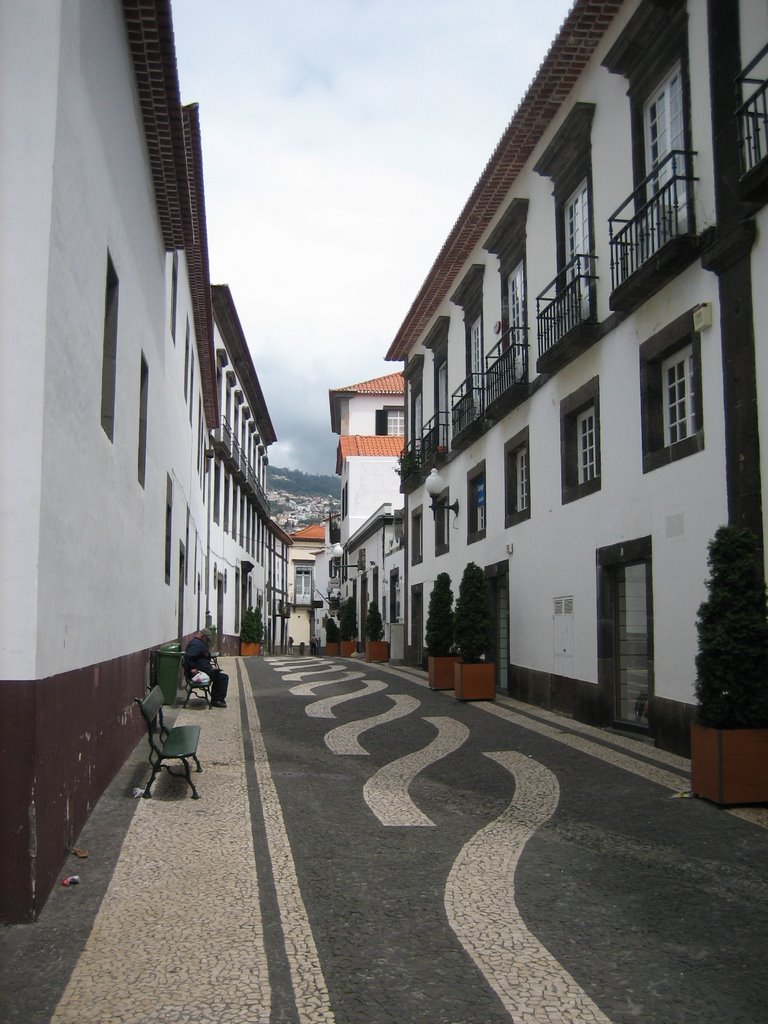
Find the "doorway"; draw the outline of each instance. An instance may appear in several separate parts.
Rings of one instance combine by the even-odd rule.
[[[423,637],[423,585],[419,584],[411,588],[410,618],[411,634],[411,651],[414,664],[423,667],[424,656]]]
[[[492,622],[491,632],[492,645],[488,655],[495,664],[495,687],[508,692],[509,680],[510,646],[509,619],[509,585],[508,562],[504,561],[485,568],[491,606]]]
[[[185,587],[186,565],[186,554],[184,542],[180,542],[179,561],[178,598],[177,621],[177,632],[180,642],[184,635],[184,609]]]
[[[651,538],[647,537],[598,550],[598,674],[607,718],[620,726],[648,730],[654,690],[654,654]]]
[[[631,722],[647,727],[648,723],[649,666],[648,601],[646,566],[644,561],[613,567],[615,664],[614,681],[614,717],[621,722]]]

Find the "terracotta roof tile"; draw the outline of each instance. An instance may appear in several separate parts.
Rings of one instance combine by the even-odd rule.
[[[324,543],[325,539],[325,527],[321,524],[313,524],[291,533],[289,535],[293,541],[307,541]]]
[[[384,395],[404,395],[404,381],[402,372],[397,372],[355,384],[332,389],[332,393],[342,392],[347,393]]]
[[[404,445],[404,437],[393,435],[346,435],[341,437],[337,449],[337,458],[336,473],[340,476],[344,460],[355,456],[396,458],[400,456]]]

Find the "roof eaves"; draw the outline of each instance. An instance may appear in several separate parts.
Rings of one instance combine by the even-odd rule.
[[[239,377],[247,393],[262,441],[267,446],[275,442],[277,438],[268,410],[246,338],[228,285],[212,285],[211,292],[214,318],[226,343]]]
[[[441,301],[493,219],[532,152],[570,92],[602,37],[621,7],[622,0],[576,0],[532,82],[495,149],[439,253],[386,355],[386,360],[403,360],[428,326]]]

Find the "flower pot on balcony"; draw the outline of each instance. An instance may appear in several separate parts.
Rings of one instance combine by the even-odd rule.
[[[336,657],[340,655],[340,644],[338,641],[334,642],[328,641],[325,646],[325,654],[328,656],[336,656]]]
[[[438,657],[428,656],[428,680],[430,689],[443,690],[454,689],[454,665],[462,660],[458,656],[450,655]]]
[[[350,657],[356,653],[357,653],[357,641],[351,640],[342,640],[340,643],[340,653],[342,657]]]
[[[381,640],[370,640],[366,642],[366,660],[370,662],[387,662],[389,659],[389,643]]]
[[[261,644],[253,642],[240,641],[240,656],[258,656],[261,652]]]
[[[691,727],[691,789],[694,794],[722,806],[768,802],[768,729],[723,729],[704,726],[694,723]]]
[[[474,663],[466,663],[459,661],[454,666],[454,694],[457,700],[495,700],[495,667],[493,663],[484,662]]]

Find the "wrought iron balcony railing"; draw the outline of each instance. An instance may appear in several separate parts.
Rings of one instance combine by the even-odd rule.
[[[543,355],[580,324],[594,322],[594,282],[598,279],[594,273],[594,255],[576,254],[571,260],[537,297],[537,319],[539,355]]]
[[[672,240],[690,233],[692,224],[693,172],[693,158],[696,154],[692,151],[674,150],[656,166],[609,219],[609,233],[611,256],[611,278],[614,291]]]
[[[497,344],[487,355],[485,361],[486,408],[516,385],[524,385],[528,383],[528,355],[527,328],[513,326],[508,329]]]
[[[440,451],[447,451],[449,440],[449,415],[447,411],[436,413],[423,428],[422,435],[422,458],[425,462],[431,459]]]
[[[270,505],[263,487],[260,483],[253,466],[249,461],[246,454],[237,441],[228,421],[224,418],[221,425],[213,431],[213,438],[214,444],[223,456],[227,466],[230,470],[238,474],[254,493],[263,510],[270,515]]]
[[[742,176],[746,175],[768,155],[768,43],[736,78],[742,101],[736,111]]]
[[[422,437],[416,437],[407,442],[404,447],[399,460],[399,472],[402,481],[419,474],[422,462]]]
[[[483,416],[484,406],[483,373],[470,373],[452,395],[451,412],[451,420],[452,434],[455,438],[475,422]]]

